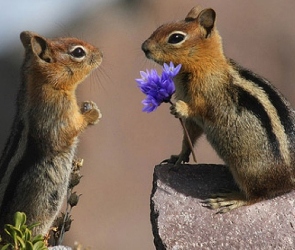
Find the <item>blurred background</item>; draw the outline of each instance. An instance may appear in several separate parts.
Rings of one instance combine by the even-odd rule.
[[[178,153],[181,147],[182,131],[179,122],[169,114],[169,105],[163,104],[155,112],[148,114],[142,112],[141,101],[144,97],[137,87],[134,79],[140,77],[138,71],[158,67],[154,63],[147,60],[140,48],[142,43],[161,24],[175,20],[184,19],[189,10],[196,5],[214,8],[217,13],[217,26],[223,38],[225,54],[238,62],[272,81],[295,107],[295,0],[289,0],[258,0],[254,1],[172,0],[120,0],[84,0],[46,0],[40,1],[28,0],[15,2],[1,0],[2,12],[0,18],[0,113],[1,117],[0,148],[2,150],[9,133],[15,111],[15,99],[20,80],[19,72],[23,57],[23,49],[19,39],[20,31],[31,30],[45,37],[74,36],[87,41],[99,47],[104,53],[103,65],[89,77],[78,89],[77,93],[79,101],[92,100],[97,103],[104,116],[99,124],[90,128],[81,136],[77,156],[84,158],[83,177],[80,184],[76,187],[77,194],[82,194],[79,204],[72,211],[73,224],[70,231],[66,234],[64,244],[71,246],[77,241],[92,249],[121,250],[139,249],[144,250],[154,249],[153,240],[149,218],[149,203],[154,166],[173,153]],[[195,151],[199,163],[222,163],[203,137],[197,144]]]

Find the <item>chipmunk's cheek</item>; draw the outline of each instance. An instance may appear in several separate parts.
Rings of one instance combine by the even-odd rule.
[[[152,52],[149,59],[153,60],[154,61],[160,65],[163,65],[164,62],[169,62],[172,60],[166,60],[166,58],[163,52],[164,51],[153,51],[153,54]]]

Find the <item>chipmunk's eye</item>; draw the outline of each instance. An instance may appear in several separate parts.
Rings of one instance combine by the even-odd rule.
[[[81,58],[85,56],[86,54],[86,53],[82,47],[75,47],[77,48],[73,48],[75,49],[71,51],[70,54],[71,55],[76,58]]]
[[[169,36],[168,41],[168,43],[173,44],[177,44],[183,41],[184,41],[184,40],[186,36],[185,34],[177,32],[178,33],[173,33]]]

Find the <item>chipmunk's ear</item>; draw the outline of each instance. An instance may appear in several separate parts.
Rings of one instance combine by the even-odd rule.
[[[216,15],[215,11],[212,9],[211,8],[205,9],[201,11],[200,10],[199,6],[195,6],[188,14],[185,19],[186,22],[198,22],[206,31],[206,39],[209,35],[210,36],[212,30],[214,26]]]
[[[20,34],[20,38],[23,45],[26,50],[29,49],[36,55],[41,59],[47,62],[51,62],[52,60],[50,50],[48,49],[48,45],[46,39],[42,37],[35,33],[29,31],[25,31]]]
[[[209,9],[205,9],[200,12],[197,18],[197,19],[199,23],[206,31],[207,32],[206,37],[210,36],[212,29],[213,29],[216,17],[216,14],[214,10],[210,8]]]
[[[200,6],[195,6],[195,7],[191,9],[189,13],[187,15],[185,19],[186,22],[187,20],[187,22],[195,20],[198,16],[200,12],[201,11]]]

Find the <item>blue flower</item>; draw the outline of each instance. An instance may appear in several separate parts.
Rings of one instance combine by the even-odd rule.
[[[169,66],[168,64],[164,63],[163,67],[164,69],[163,68],[163,73],[164,73],[168,76],[173,78],[174,77],[178,74],[180,70],[182,65],[180,64],[175,67],[174,66],[173,62],[170,62]]]
[[[144,106],[143,111],[148,113],[153,111],[163,102],[169,102],[172,96],[175,91],[175,87],[173,79],[180,71],[181,65],[174,67],[174,64],[171,62],[168,66],[165,62],[163,66],[163,71],[160,77],[155,69],[153,69],[150,71],[146,70],[146,72],[140,71],[141,78],[136,80],[140,89],[147,97],[142,102]]]

